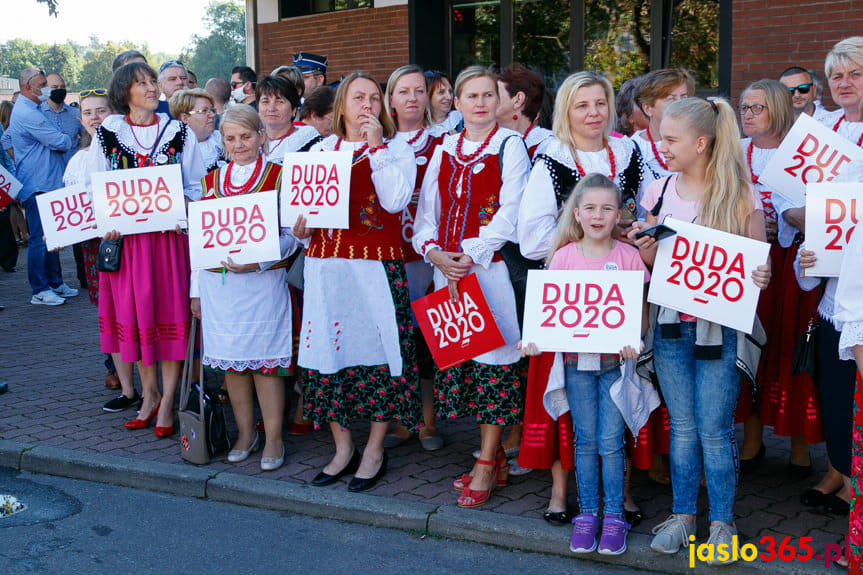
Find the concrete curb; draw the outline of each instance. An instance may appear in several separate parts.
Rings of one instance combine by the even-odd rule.
[[[189,465],[144,461],[131,458],[0,440],[0,467],[193,497],[368,525],[420,532],[431,536],[463,540],[532,552],[547,553],[575,558],[568,548],[568,527],[556,527],[534,519],[486,511],[443,506],[364,494],[353,494],[341,489],[317,488],[309,485],[225,472],[218,472]],[[577,557],[579,560],[674,574],[716,573],[715,569],[697,561],[694,569],[690,568],[688,550],[669,556],[656,554],[649,548],[650,536],[634,533],[628,536],[628,552],[619,556],[606,556],[593,553]],[[746,574],[774,573],[780,570],[787,575],[825,574],[823,562],[813,560],[806,562],[740,562],[722,569],[723,573]]]

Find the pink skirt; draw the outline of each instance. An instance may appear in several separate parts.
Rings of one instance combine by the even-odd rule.
[[[100,272],[98,304],[101,348],[104,353],[120,353],[123,362],[141,361],[145,365],[153,365],[158,361],[181,361],[185,359],[191,322],[189,299],[190,266],[187,236],[170,232],[155,232],[124,236],[120,270],[116,272]]]

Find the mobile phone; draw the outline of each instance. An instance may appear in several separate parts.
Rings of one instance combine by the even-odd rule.
[[[646,236],[651,237],[657,242],[665,238],[676,234],[676,231],[663,224],[659,224],[643,230],[635,234],[635,239],[639,239]]]

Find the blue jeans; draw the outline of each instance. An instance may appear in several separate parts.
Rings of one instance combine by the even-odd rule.
[[[26,218],[29,230],[27,253],[28,279],[34,295],[46,290],[59,287],[63,282],[60,270],[59,252],[48,252],[43,237],[44,233],[36,200],[36,193],[22,203],[26,211]]]
[[[670,461],[673,498],[673,513],[695,515],[702,470],[702,457],[710,509],[709,520],[734,523],[733,507],[736,493],[738,455],[733,420],[740,388],[740,378],[735,368],[737,337],[735,330],[722,327],[721,359],[704,360],[695,358],[696,322],[681,322],[681,338],[663,338],[658,325],[654,345],[654,362],[660,386],[670,414]]]
[[[623,515],[625,460],[623,452],[625,421],[610,396],[609,389],[620,376],[620,370],[616,368],[605,371],[578,371],[575,366],[566,365],[565,370],[566,393],[576,432],[576,475],[579,491],[580,513],[597,513],[599,508],[599,466],[597,455],[602,456],[602,477],[604,496],[604,514]]]

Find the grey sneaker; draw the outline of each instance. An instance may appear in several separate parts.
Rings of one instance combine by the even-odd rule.
[[[52,291],[59,296],[63,298],[67,298],[77,296],[79,292],[75,289],[70,287],[63,282],[61,285],[55,288],[52,288]]]
[[[665,521],[654,527],[652,531],[654,537],[651,543],[651,548],[655,551],[665,554],[673,554],[678,552],[681,546],[688,547],[690,542],[688,537],[695,534],[696,530],[695,522],[685,521],[677,514],[672,514]]]
[[[48,289],[32,296],[30,304],[39,305],[57,306],[65,303],[65,299],[56,294],[53,290]]]
[[[727,565],[735,562],[733,545],[735,544],[733,537],[737,535],[736,526],[724,523],[710,526],[710,534],[707,543],[714,551],[712,557],[714,558],[708,560],[708,565]],[[723,544],[725,547],[718,547]]]

